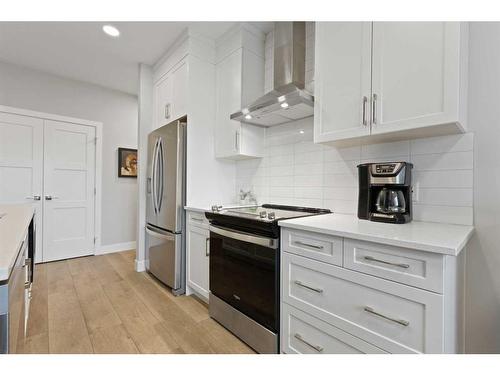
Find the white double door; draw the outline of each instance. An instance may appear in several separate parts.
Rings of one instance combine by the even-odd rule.
[[[32,202],[36,215],[36,262],[45,262],[94,254],[95,248],[94,240],[95,226],[95,131],[94,127],[1,112],[0,117],[0,204]]]

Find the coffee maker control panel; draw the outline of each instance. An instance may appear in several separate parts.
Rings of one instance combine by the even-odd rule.
[[[376,166],[376,172],[379,173],[393,173],[396,166],[395,164],[379,164],[377,165]]]
[[[371,171],[372,175],[377,176],[383,176],[394,175],[398,173],[401,169],[403,165],[402,163],[386,163],[382,164],[372,164],[372,169]]]

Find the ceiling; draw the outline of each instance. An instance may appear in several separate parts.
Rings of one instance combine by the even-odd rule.
[[[0,60],[64,77],[94,84],[136,95],[138,85],[138,63],[154,64],[176,40],[187,27],[192,27],[198,32],[215,39],[234,26],[235,22],[112,22],[122,32],[119,38],[112,38],[103,33],[101,28],[106,22],[0,22]],[[265,32],[272,30],[272,22],[252,23]]]

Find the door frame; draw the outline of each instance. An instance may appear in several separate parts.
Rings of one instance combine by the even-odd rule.
[[[37,118],[44,120],[50,120],[64,122],[70,124],[89,126],[95,128],[96,139],[95,156],[95,188],[96,190],[94,204],[94,235],[95,239],[94,254],[98,252],[101,247],[101,236],[102,222],[101,223],[102,200],[102,122],[95,121],[60,115],[41,112],[20,108],[0,105],[0,112],[5,113]]]

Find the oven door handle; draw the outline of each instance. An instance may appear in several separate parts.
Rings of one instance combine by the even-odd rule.
[[[255,244],[260,246],[267,247],[273,249],[278,249],[279,245],[279,239],[261,236],[249,234],[240,231],[230,230],[216,226],[210,224],[209,228],[210,232],[218,234],[222,236],[241,241]]]

